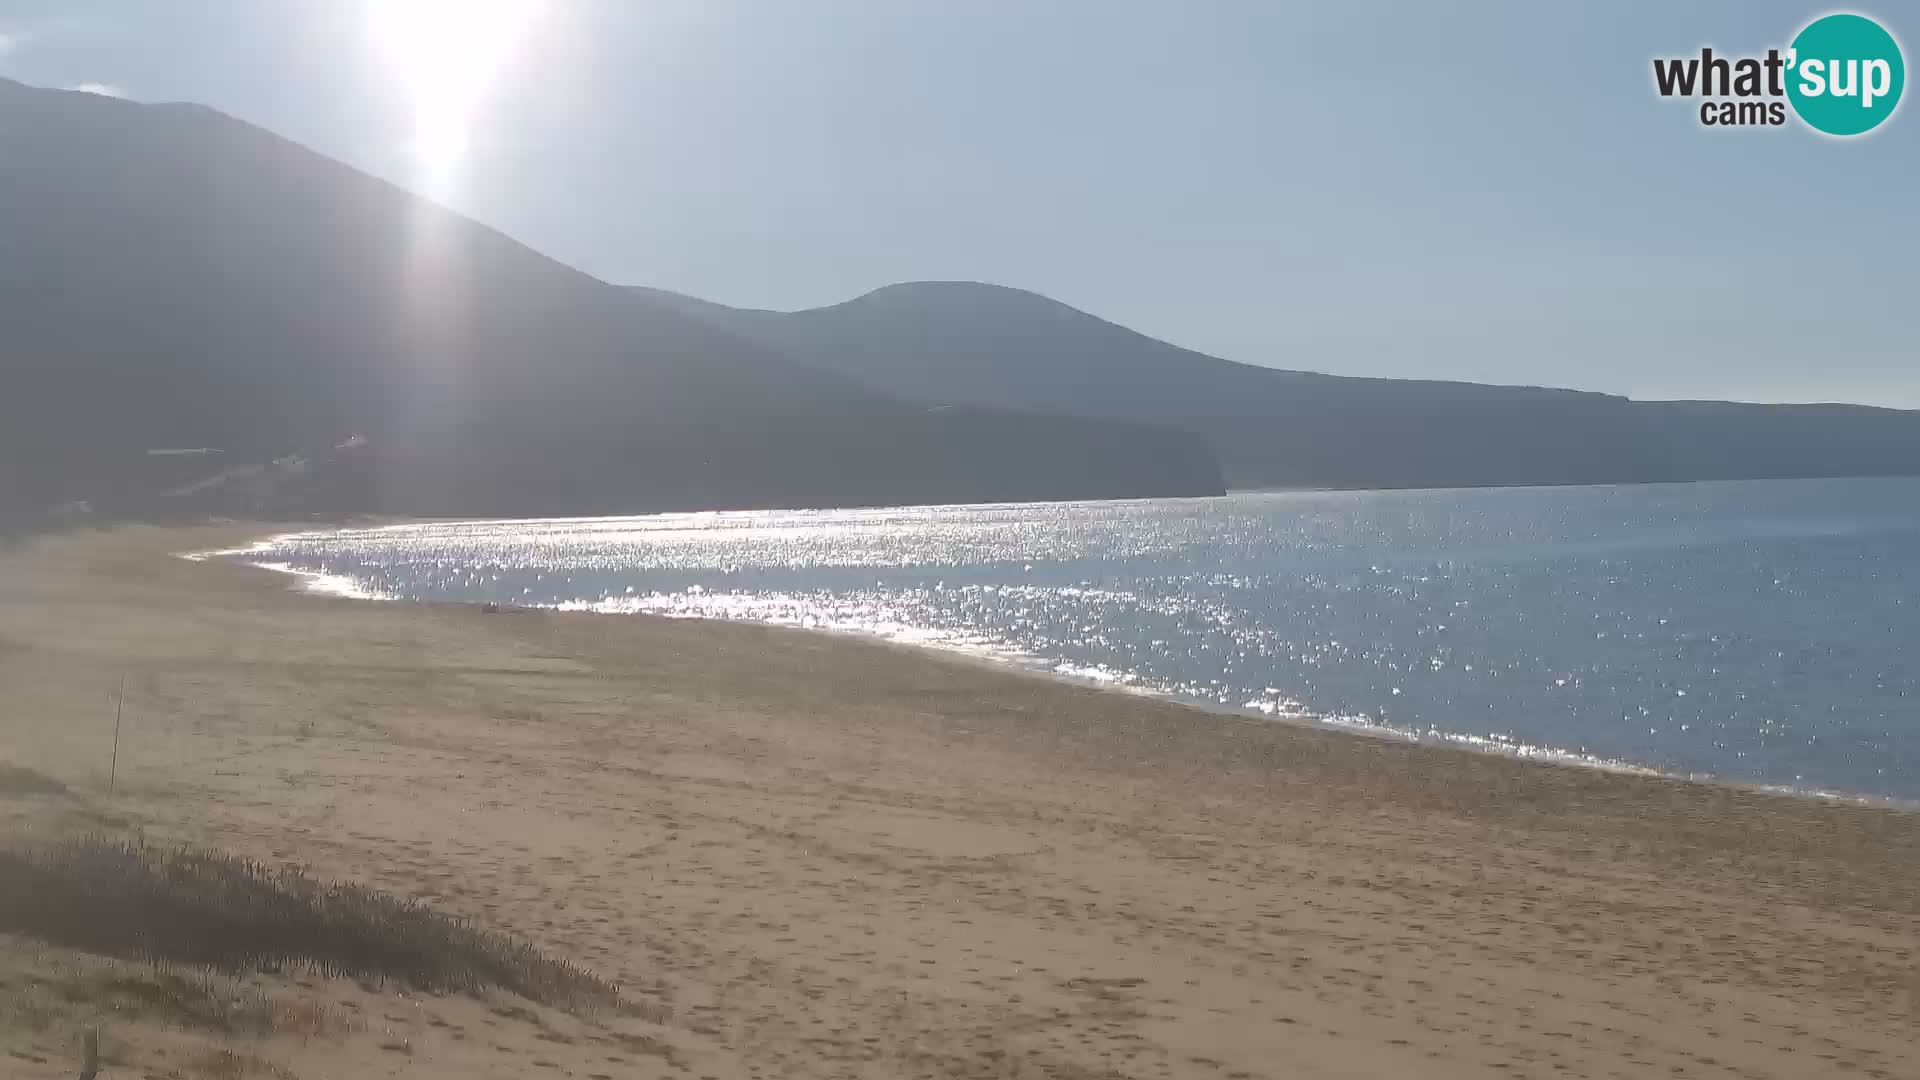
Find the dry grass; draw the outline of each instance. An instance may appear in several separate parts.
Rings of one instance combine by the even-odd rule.
[[[355,1036],[367,1027],[358,1013],[323,1000],[324,994],[279,985],[279,980],[107,957],[34,942],[17,935],[0,935],[0,1055],[36,1064],[63,1063],[48,1075],[73,1075],[65,1063],[90,1034],[98,1037],[107,1076],[140,1075],[181,1079],[211,1075],[282,1077],[286,1070],[250,1052],[268,1039],[292,1039],[275,1045],[298,1054],[297,1046]],[[12,1075],[1,1062],[0,1076]]]
[[[13,1026],[32,1031],[46,1031],[67,1025],[79,1018],[138,1018],[188,1029],[232,1036],[260,1036],[290,1034],[300,1038],[342,1033],[354,1029],[353,1018],[322,1004],[282,994],[269,995],[248,982],[209,971],[123,961],[80,954],[57,954],[50,962],[44,957],[0,979],[0,1027]]]
[[[284,970],[291,967],[379,982],[391,980],[418,990],[476,992],[499,987],[545,1005],[580,1013],[623,1005],[614,985],[571,963],[546,956],[524,941],[482,929],[417,904],[354,884],[321,882],[297,870],[279,869],[225,854],[84,838],[26,852],[0,850],[0,930],[104,955],[236,972]],[[170,989],[182,1008],[198,1008],[192,986]],[[259,1024],[270,1029],[273,1019],[263,1003]]]
[[[254,1053],[230,1048],[216,1048],[198,1055],[190,1064],[188,1072],[174,1074],[183,1077],[189,1076],[205,1080],[251,1080],[264,1077],[273,1080],[296,1080],[292,1072]]]
[[[274,1035],[289,1035],[305,1040],[339,1035],[358,1030],[365,1025],[359,1019],[340,1008],[307,998],[273,994],[267,1001],[269,1027]]]
[[[144,1016],[185,1027],[234,1035],[264,1035],[272,1033],[271,1015],[265,997],[252,987],[205,972],[152,967],[142,970],[125,970],[116,974],[106,972],[92,979],[75,979],[57,989],[72,1003],[90,1006],[108,1014]]]

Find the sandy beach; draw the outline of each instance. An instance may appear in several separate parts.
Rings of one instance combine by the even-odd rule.
[[[360,1019],[327,1038],[263,1037],[240,1046],[259,1075],[1162,1077],[1605,1076],[1920,1076],[1920,816],[1897,810],[1549,765],[1227,716],[877,643],[745,625],[358,601],[304,594],[289,576],[174,553],[234,546],[264,529],[117,529],[44,538],[0,554],[0,760],[59,780],[68,792],[0,794],[0,843],[20,846],[86,830],[192,843],[372,885],[519,936],[618,982],[649,1014],[591,1021],[456,995],[414,995],[338,979],[298,979],[297,991]],[[33,980],[89,961],[0,933],[0,1076],[68,1074],[74,1011],[22,1020]],[[136,1017],[107,1023],[112,1075],[175,1075],[192,1034]],[[125,691],[118,765],[110,763],[116,694]]]

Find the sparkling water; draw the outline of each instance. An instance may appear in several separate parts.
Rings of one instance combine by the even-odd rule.
[[[1064,674],[1221,707],[1507,752],[1809,790],[1920,799],[1920,686],[1912,661],[1920,645],[1920,480],[1888,479],[1530,489],[1240,494],[1211,499],[702,514],[407,526],[280,537],[246,557],[308,575],[320,586],[367,596],[741,619],[859,632],[992,655]]]

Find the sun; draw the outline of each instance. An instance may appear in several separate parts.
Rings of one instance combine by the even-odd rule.
[[[411,154],[428,191],[441,192],[462,172],[487,95],[541,14],[542,0],[368,0],[365,10],[373,36],[407,96],[412,115]]]

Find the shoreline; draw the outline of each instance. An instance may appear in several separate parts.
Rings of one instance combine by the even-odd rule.
[[[381,998],[351,986],[316,985],[384,1024],[339,1040],[262,1039],[247,1049],[296,1075],[721,1075],[862,1076],[1900,1076],[1920,1072],[1920,817],[1903,811],[1537,762],[1196,709],[903,645],[730,622],[354,601],[292,590],[285,574],[174,554],[237,544],[250,534],[234,528],[129,529],[45,539],[0,554],[0,758],[64,782],[65,796],[0,796],[0,829],[9,844],[103,829],[202,846],[370,886],[520,937],[660,1005],[659,1056],[635,1055],[590,1030],[510,1020],[463,999]],[[118,685],[128,703],[116,793],[105,790]],[[434,1016],[485,1029],[487,1045],[463,1046]],[[125,1036],[120,1066],[166,1072]]]
[[[656,611],[614,611],[546,605],[500,605],[503,609],[662,619],[712,621],[823,635],[935,655],[1105,692],[1139,696],[1245,722],[1291,725],[1360,737],[1491,756],[1523,764],[1581,769],[1729,788],[1752,793],[1883,808],[1920,814],[1920,799],[1732,779],[1709,773],[1690,773],[1558,747],[1508,744],[1491,737],[1431,730],[1422,734],[1363,719],[1350,720],[1324,713],[1271,711],[1197,698],[1162,689],[1060,669],[1046,658],[1004,649],[977,648],[938,640],[911,641],[853,627],[799,625],[788,622],[722,616],[680,615]],[[368,591],[346,576],[297,569],[286,563],[245,561],[241,564],[294,578],[291,591],[358,600],[403,604],[441,604],[473,608],[484,606],[476,601],[417,599]],[[338,525],[261,535],[242,548],[177,554],[183,559],[242,559],[263,553],[276,541],[296,536],[325,534],[358,528],[388,529],[450,522],[401,521],[369,526]],[[585,518],[576,520],[618,520],[614,518]]]

